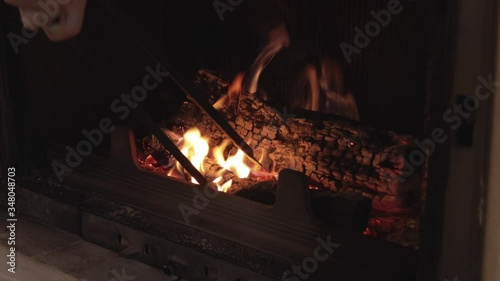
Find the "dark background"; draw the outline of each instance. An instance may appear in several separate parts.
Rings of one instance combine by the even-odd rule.
[[[75,49],[75,40],[59,43],[49,42],[42,33],[33,38],[14,59],[19,61],[20,67],[17,71],[24,87],[26,98],[23,114],[35,137],[70,145],[82,139],[81,130],[97,128],[100,119],[114,116],[109,107],[112,100],[119,96],[118,89],[130,89],[141,82],[147,64],[117,33],[135,38],[157,57],[168,60],[190,79],[201,66],[217,70],[231,80],[236,73],[249,68],[267,37],[267,32],[278,23],[284,20],[289,31],[293,48],[315,53],[326,51],[337,57],[345,69],[347,88],[354,94],[359,108],[361,123],[372,127],[419,135],[424,131],[426,107],[430,102],[426,90],[428,70],[432,65],[427,55],[430,49],[428,40],[431,34],[429,1],[402,1],[403,12],[393,16],[390,25],[382,30],[359,55],[354,54],[349,65],[343,57],[338,44],[343,41],[353,45],[355,25],[363,29],[372,18],[369,11],[386,9],[388,1],[335,0],[309,1],[291,0],[287,1],[245,0],[231,12],[224,13],[225,20],[221,22],[211,1],[179,1],[171,2],[155,0],[137,1],[108,1],[103,2],[122,23],[112,29],[102,27],[110,22],[99,3],[90,0],[81,37],[96,38],[95,47],[102,46],[116,64],[116,70],[109,74],[114,78],[104,82],[102,75],[96,75],[96,62],[91,63],[88,54],[82,56],[81,52]],[[175,109],[174,102],[167,97],[173,94],[166,88],[150,94],[144,105],[157,119],[171,115]],[[7,25],[20,35],[20,27],[15,9],[6,8],[2,2],[3,13],[10,15]]]

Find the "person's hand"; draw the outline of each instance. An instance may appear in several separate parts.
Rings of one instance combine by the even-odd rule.
[[[43,29],[50,40],[57,41],[61,41],[72,37],[78,35],[81,30],[85,12],[86,0],[5,0],[6,3],[19,8],[22,22],[25,28],[32,30]]]

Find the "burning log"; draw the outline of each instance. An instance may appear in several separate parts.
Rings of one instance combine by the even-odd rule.
[[[311,186],[329,189],[333,191],[356,191],[375,200],[374,207],[394,212],[408,207],[408,201],[415,205],[417,200],[408,200],[407,196],[414,196],[419,193],[421,180],[420,173],[415,173],[403,182],[397,181],[393,174],[401,174],[404,164],[406,154],[412,149],[413,137],[389,131],[382,131],[363,127],[344,120],[315,120],[298,117],[287,113],[286,108],[279,111],[261,101],[254,94],[240,93],[236,100],[228,98],[219,103],[221,113],[229,123],[253,148],[265,171],[276,172],[288,168],[303,172],[311,181]],[[224,140],[224,136],[211,121],[192,104],[186,103],[178,116],[171,120],[171,125],[184,128],[197,127],[203,135],[209,137],[209,145],[213,147],[221,144]],[[229,84],[218,76],[202,69],[196,82],[201,87],[211,94],[212,103],[219,100],[227,89]]]
[[[216,103],[220,113],[250,145],[263,166],[260,171],[253,169],[248,177],[240,178],[221,164],[212,152],[225,141],[225,137],[206,115],[191,103],[185,103],[177,116],[164,124],[166,134],[181,147],[185,130],[192,128],[198,128],[212,150],[198,167],[209,181],[213,181],[225,192],[270,205],[274,204],[276,188],[275,175],[283,169],[290,168],[303,172],[310,179],[311,205],[315,215],[324,221],[358,230],[366,224],[365,214],[371,205],[370,223],[364,234],[384,238],[402,245],[417,247],[417,239],[413,239],[418,225],[418,212],[420,208],[422,195],[421,174],[417,171],[400,183],[394,175],[402,174],[406,155],[413,150],[413,138],[393,132],[372,129],[338,118],[319,119],[305,118],[286,113],[286,109],[279,111],[260,100],[256,95],[240,93],[236,84],[241,84],[241,75],[231,87],[222,77],[202,69],[195,83],[210,95],[211,104]],[[191,179],[184,171],[176,169],[176,162],[152,135],[141,139],[139,159],[145,168],[164,174]],[[234,155],[238,148],[229,146],[224,149],[224,156]],[[380,223],[388,219],[391,223],[390,228]],[[229,90],[230,95],[223,95]]]

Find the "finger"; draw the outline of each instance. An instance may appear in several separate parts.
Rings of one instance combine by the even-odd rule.
[[[26,10],[22,9],[21,12],[21,19],[23,23],[24,26],[28,28],[28,26],[32,27],[33,26],[36,28],[42,28],[52,23],[58,16],[59,15],[55,15],[51,16],[44,12],[45,11],[30,10]]]
[[[28,10],[36,10],[41,9],[39,6],[38,0],[4,0],[7,4]]]
[[[29,16],[33,16],[32,12],[24,10],[25,9],[20,9],[20,15],[23,26],[25,28],[29,30],[35,31],[38,30],[37,26],[34,25],[32,21],[32,17]]]
[[[84,16],[85,10],[86,0],[71,0],[69,3],[61,8],[61,14],[58,23],[48,25],[44,27],[44,31],[51,40],[56,41],[61,41],[72,37],[77,35],[81,30],[83,23]]]

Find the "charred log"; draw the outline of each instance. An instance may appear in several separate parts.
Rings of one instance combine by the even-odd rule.
[[[287,112],[287,108],[278,110],[260,100],[258,96],[238,92],[234,84],[231,88],[221,75],[201,70],[195,83],[210,95],[211,101],[231,125],[252,147],[257,157],[261,159],[264,171],[277,172],[288,167],[302,172],[310,178],[311,204],[314,214],[323,221],[336,225],[347,227],[358,232],[366,225],[367,213],[371,210],[369,222],[364,234],[379,237],[407,246],[418,247],[418,218],[424,192],[421,187],[422,179],[419,169],[405,170],[407,155],[415,149],[412,137],[389,131],[375,130],[344,119],[313,113],[294,115]],[[267,177],[265,172],[253,171],[249,179],[240,179],[231,172],[224,170],[210,155],[203,164],[204,175],[210,180],[222,178],[221,182],[233,181],[227,193],[270,205],[274,204],[276,189],[275,177]],[[193,127],[198,128],[204,137],[209,137],[209,144],[212,148],[224,142],[224,136],[210,120],[191,103],[185,103],[177,116],[163,124],[166,134],[181,146],[183,131]],[[152,135],[139,140],[138,146],[142,148],[138,157],[145,168],[170,175],[175,161]],[[228,147],[226,154],[234,153],[237,149]],[[176,175],[189,180],[189,175],[181,173]],[[230,89],[231,95],[224,95]]]
[[[364,127],[342,119],[317,119],[303,118],[288,113],[286,108],[277,110],[261,101],[253,94],[241,93],[235,98],[225,98],[220,111],[238,133],[249,142],[266,171],[278,172],[283,169],[288,168],[303,172],[309,177],[311,186],[337,191],[355,191],[374,199],[374,207],[389,210],[399,210],[403,208],[418,208],[420,201],[407,198],[409,194],[419,194],[422,179],[418,170],[406,178],[396,177],[404,172],[405,157],[413,148],[413,137],[389,131],[382,131]],[[196,127],[206,136],[210,136],[210,146],[216,146],[223,142],[224,137],[208,118],[189,102],[182,107],[180,114],[170,121],[169,127],[187,128]],[[213,102],[217,101],[228,88],[228,83],[218,76],[206,71],[200,71],[196,84],[212,94]]]

